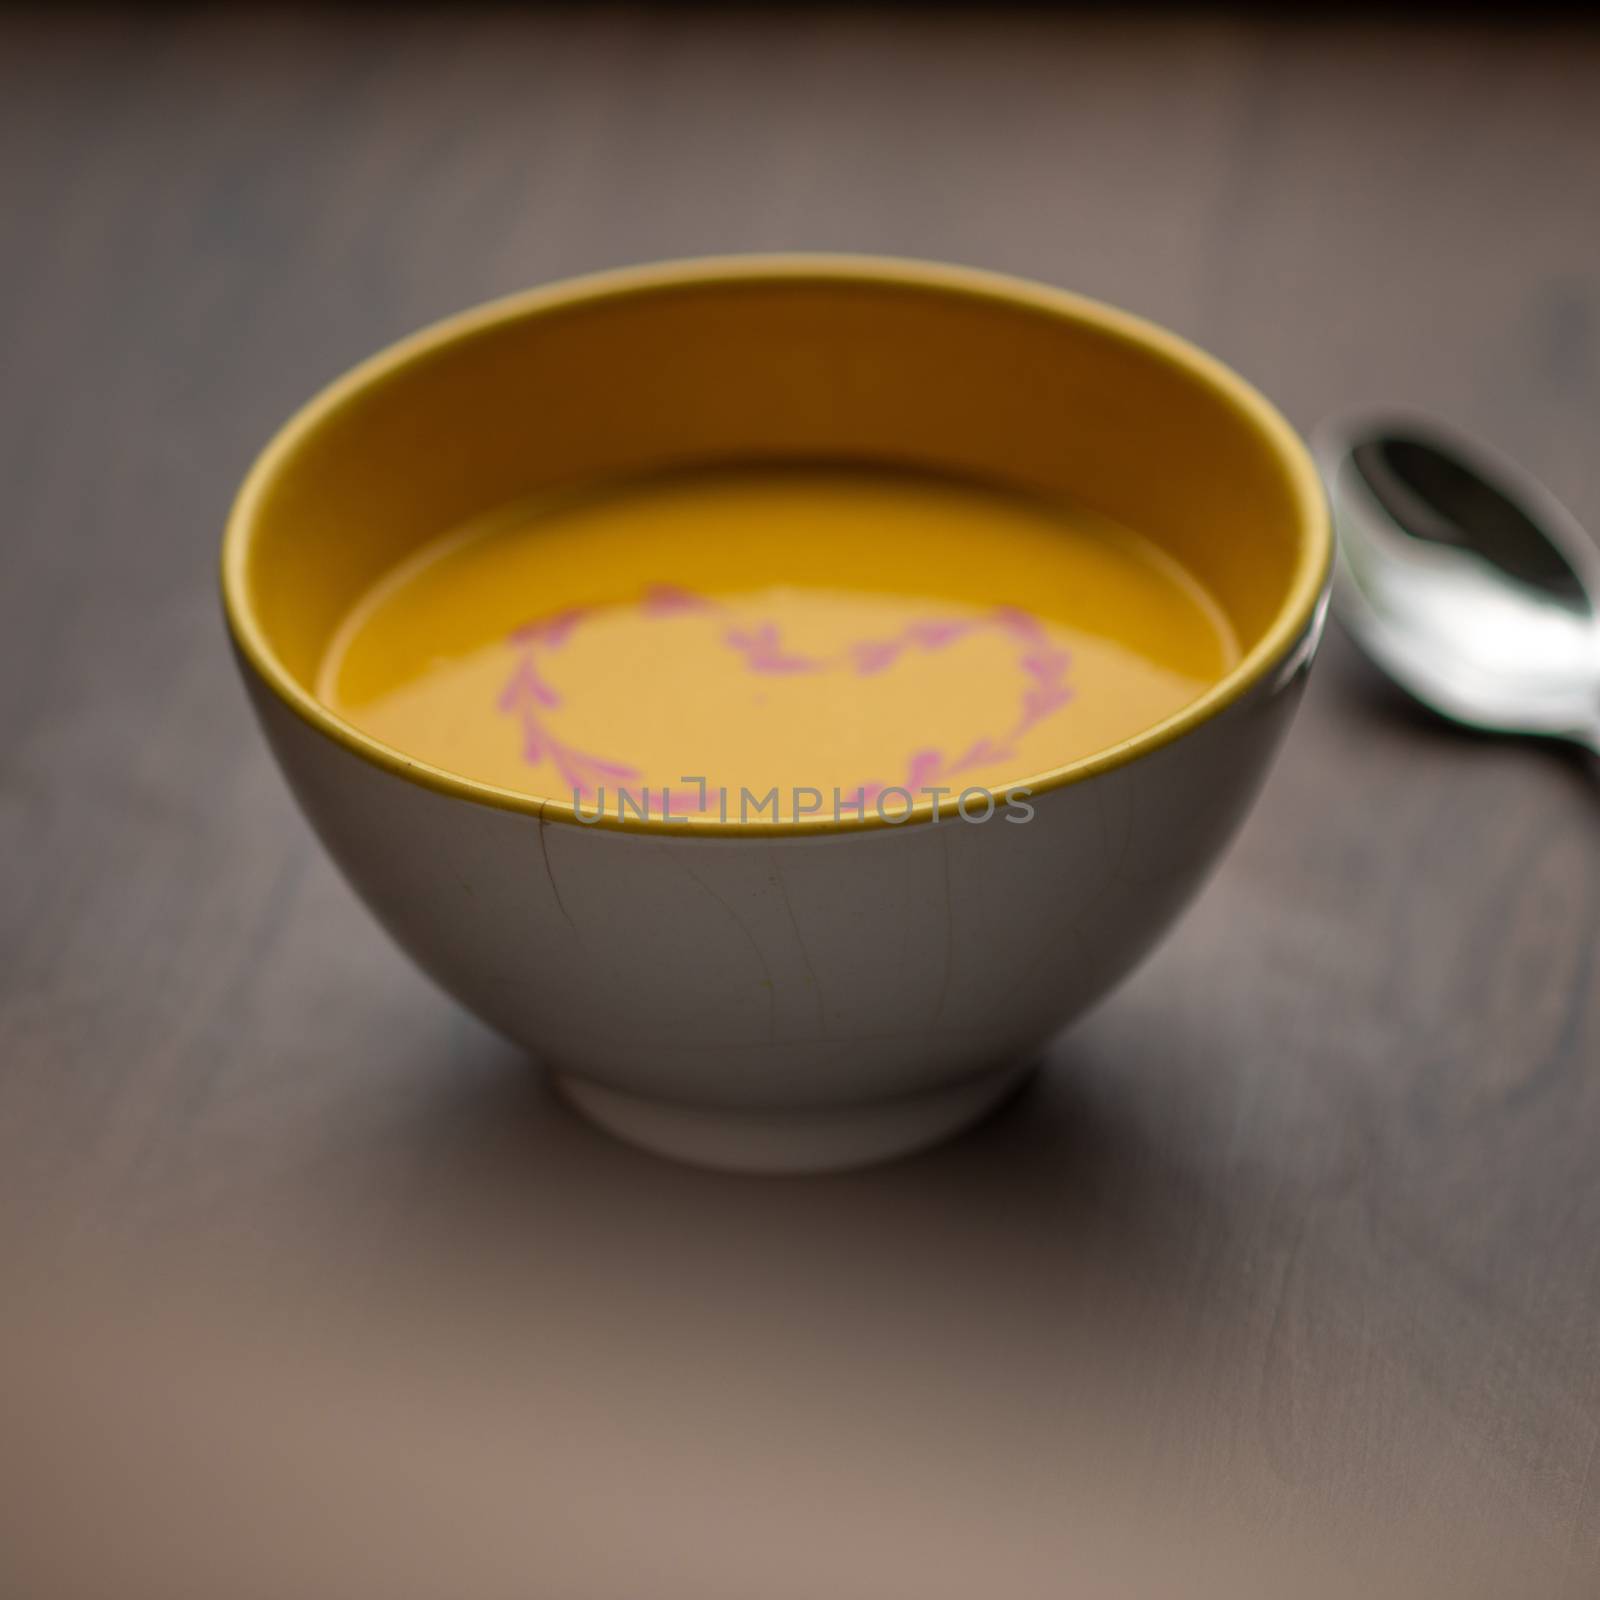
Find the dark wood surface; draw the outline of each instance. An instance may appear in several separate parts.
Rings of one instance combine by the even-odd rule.
[[[0,17],[0,1234],[39,1317],[5,1379],[23,1424],[0,1430],[1,1590],[56,1595],[985,1595],[1085,1594],[1094,1534],[1123,1510],[1150,1553],[1180,1521],[1347,1555],[1394,1539],[1438,1573],[1449,1555],[1515,1572],[1518,1595],[1593,1595],[1600,1568],[1600,774],[1559,750],[1464,738],[1406,709],[1332,636],[1289,746],[1248,828],[1200,904],[1147,967],[1056,1048],[1039,1084],[981,1130],[930,1157],[835,1180],[744,1182],[675,1169],[609,1143],[552,1102],[524,1061],[433,992],[386,943],[313,844],[258,740],[223,642],[213,565],[229,493],[268,432],[312,389],[378,345],[461,305],[584,268],[727,249],[844,248],[945,258],[1012,270],[1114,300],[1191,335],[1257,381],[1300,424],[1366,399],[1417,405],[1494,438],[1600,527],[1600,38],[1551,26],[989,13],[382,12],[78,13]]]

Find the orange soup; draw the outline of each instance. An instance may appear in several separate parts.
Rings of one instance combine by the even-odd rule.
[[[753,821],[809,815],[903,814],[914,802],[980,792],[1000,796],[1051,769],[1115,745],[1178,712],[1236,664],[1240,648],[1222,611],[1195,578],[1149,540],[1084,508],[929,473],[823,464],[720,467],[628,480],[522,503],[445,534],[379,581],[345,617],[320,666],[317,694],[334,713],[411,758],[476,781],[598,814]]]

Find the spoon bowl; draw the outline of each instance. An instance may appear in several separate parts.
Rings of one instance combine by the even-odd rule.
[[[1339,541],[1332,601],[1341,622],[1375,663],[1413,697],[1447,718],[1488,732],[1567,738],[1600,753],[1600,552],[1565,508],[1526,472],[1481,442],[1427,420],[1365,414],[1326,423],[1312,438],[1327,486]]]

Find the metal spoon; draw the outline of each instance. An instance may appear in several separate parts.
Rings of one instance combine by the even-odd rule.
[[[1372,415],[1331,421],[1314,434],[1314,446],[1330,495],[1338,545],[1332,601],[1340,620],[1374,662],[1415,698],[1448,718],[1486,731],[1568,738],[1600,754],[1600,552],[1563,507],[1534,479],[1489,447],[1437,424],[1410,418]]]

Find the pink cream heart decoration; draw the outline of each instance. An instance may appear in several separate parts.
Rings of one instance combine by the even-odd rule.
[[[1014,743],[1032,727],[1072,702],[1071,653],[1053,642],[1039,619],[1019,607],[1001,606],[981,617],[932,615],[916,619],[891,636],[853,641],[834,655],[813,656],[787,646],[777,622],[730,617],[720,641],[745,673],[776,677],[843,672],[863,679],[886,673],[915,652],[939,652],[982,631],[999,632],[1017,647],[1018,689],[1013,715],[1004,726],[953,753],[933,747],[912,751],[898,786],[881,779],[859,783],[852,797],[863,809],[893,786],[916,793],[938,782],[1014,756]],[[575,607],[516,627],[507,639],[517,655],[496,702],[499,710],[520,723],[523,759],[531,766],[551,765],[576,803],[604,796],[604,784],[637,782],[644,776],[636,765],[576,748],[553,733],[547,716],[565,703],[542,669],[599,607]],[[680,616],[714,617],[727,609],[715,600],[667,583],[649,586],[640,604],[643,614],[668,622]],[[705,813],[710,791],[704,784],[699,789],[662,792],[665,812]]]

